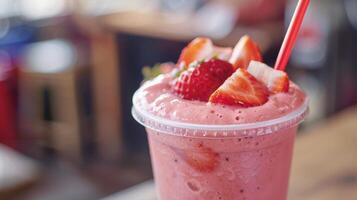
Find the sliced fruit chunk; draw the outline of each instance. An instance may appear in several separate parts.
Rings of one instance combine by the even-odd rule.
[[[179,58],[178,64],[184,62],[186,66],[189,66],[192,62],[196,61],[200,61],[204,59],[205,59],[213,54],[214,46],[212,42],[209,38],[201,37],[197,37],[199,38],[196,38],[188,44],[188,46],[183,49]]]
[[[232,106],[238,105],[247,107],[254,106],[258,106],[263,104],[268,101],[269,92],[267,87],[253,76],[245,69],[240,68],[235,72],[213,93],[209,99],[210,102],[219,104],[230,105],[234,105]]]
[[[196,100],[203,101],[207,102],[209,97],[233,72],[233,68],[231,64],[225,61],[217,59],[212,59],[206,62],[198,63],[195,65],[191,65],[189,69],[181,73],[179,77],[174,81],[173,88],[174,93],[178,95],[182,98],[189,100]]]
[[[215,46],[213,51],[213,55],[211,55],[211,58],[216,58],[227,61],[229,60],[232,54],[233,50],[232,48],[228,47],[219,47]]]
[[[249,36],[245,35],[239,41],[233,50],[232,56],[229,60],[229,62],[233,65],[235,69],[240,68],[246,69],[251,61],[253,60],[258,61],[262,61],[262,57],[258,46]]]
[[[264,83],[269,89],[272,93],[287,92],[289,89],[289,79],[287,73],[283,71],[277,70],[274,69],[263,63],[255,61],[252,61],[249,66],[247,71],[260,81]]]
[[[202,144],[199,144],[199,145],[190,151],[176,150],[178,149],[175,150],[183,159],[186,163],[196,170],[200,172],[210,172],[214,171],[219,164],[219,154],[215,152],[210,148],[206,147]]]

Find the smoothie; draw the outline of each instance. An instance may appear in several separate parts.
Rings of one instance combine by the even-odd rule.
[[[183,67],[179,76],[173,73],[162,74],[154,79],[143,84],[133,97],[133,115],[147,130],[156,186],[160,200],[285,200],[287,195],[288,181],[294,139],[298,124],[303,120],[307,109],[307,103],[305,95],[298,86],[288,80],[279,82],[284,88],[270,81],[281,75],[263,64],[251,60],[261,60],[261,56],[248,51],[243,53],[249,45],[243,44],[247,38],[243,38],[234,50],[225,49],[207,46],[198,54],[192,50],[192,43],[181,53],[180,62],[183,55],[190,55],[189,62],[200,59],[206,59],[195,66],[190,73],[190,67]],[[220,67],[219,74],[208,78],[211,74],[205,74],[205,85],[199,85],[203,90],[187,93],[186,85],[178,85],[177,81],[183,73],[191,74],[197,74],[197,77],[182,78],[182,80],[191,80],[190,84],[201,82],[196,78],[207,72],[211,73],[212,66],[216,69]],[[232,72],[221,66],[225,64],[220,61],[212,61],[211,54],[215,51],[215,59],[221,58],[232,64]],[[226,90],[235,89],[227,95]],[[193,59],[191,55],[200,55],[197,57]],[[226,77],[222,80],[218,79],[219,76]],[[205,71],[207,66],[211,67]],[[210,95],[206,95],[207,90]]]

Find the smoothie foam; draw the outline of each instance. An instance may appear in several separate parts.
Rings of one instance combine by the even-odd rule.
[[[269,120],[281,117],[291,112],[297,108],[301,107],[305,100],[305,94],[295,84],[291,83],[288,93],[279,93],[270,95],[268,102],[258,107],[242,107],[221,105],[198,101],[192,101],[183,99],[172,93],[170,83],[173,78],[169,75],[161,75],[155,79],[144,84],[139,91],[140,93],[139,98],[134,99],[136,105],[155,116],[176,121],[197,124],[235,124],[250,123]]]

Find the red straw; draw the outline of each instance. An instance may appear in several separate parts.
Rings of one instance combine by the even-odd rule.
[[[291,22],[288,29],[281,48],[275,65],[275,69],[284,71],[288,62],[290,56],[295,43],[299,31],[305,14],[308,6],[310,2],[310,0],[299,0],[298,4],[295,11]]]

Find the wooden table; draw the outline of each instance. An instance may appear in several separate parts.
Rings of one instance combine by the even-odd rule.
[[[344,112],[334,117],[303,133],[297,140],[295,148],[292,170],[290,197],[291,200],[334,200],[338,199],[349,200],[357,200],[357,106]]]
[[[296,142],[293,162],[289,196],[288,200],[357,200],[357,107],[347,110],[337,115],[302,133],[298,137]],[[127,199],[136,200],[155,200],[154,183],[149,181],[104,199],[105,200],[123,200]]]

